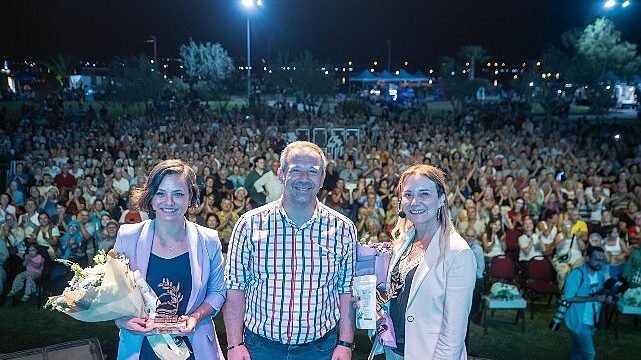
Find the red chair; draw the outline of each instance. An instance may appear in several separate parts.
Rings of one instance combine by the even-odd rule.
[[[550,306],[553,294],[557,299],[560,295],[560,290],[556,283],[556,274],[549,260],[543,257],[535,257],[527,263],[527,274],[526,286],[531,313],[531,319],[533,319],[533,302],[541,295],[548,295],[548,299],[547,306]]]
[[[500,282],[512,284],[518,286],[515,275],[516,275],[515,270],[514,263],[509,257],[505,256],[497,256],[491,259],[490,274],[490,285],[496,282]]]
[[[518,240],[522,233],[518,230],[514,229],[506,231],[505,244],[506,246],[505,253],[513,262],[517,262],[519,257],[520,249]]]

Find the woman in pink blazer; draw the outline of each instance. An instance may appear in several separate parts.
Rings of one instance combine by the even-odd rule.
[[[464,342],[475,280],[476,265],[474,256],[466,241],[457,233],[451,223],[446,184],[443,172],[435,167],[424,165],[416,165],[407,169],[400,177],[398,191],[400,198],[400,217],[393,231],[394,249],[388,273],[388,290],[384,295],[384,311],[388,312],[394,327],[397,347],[384,347],[386,359],[396,359],[423,360],[427,359],[462,360],[467,358]]]
[[[223,262],[220,242],[215,231],[187,221],[184,216],[189,206],[195,206],[198,198],[198,191],[193,170],[181,160],[166,160],[155,166],[151,172],[146,184],[132,193],[131,200],[142,210],[155,214],[155,219],[136,224],[127,224],[120,227],[114,250],[129,257],[131,269],[139,270],[160,299],[157,313],[176,318],[186,325],[164,330],[156,328],[146,319],[128,317],[115,320],[120,330],[118,359],[158,359],[145,336],[160,333],[170,333],[181,342],[185,343],[191,352],[190,359],[223,359],[211,319],[221,308],[225,300],[226,292],[223,276]]]

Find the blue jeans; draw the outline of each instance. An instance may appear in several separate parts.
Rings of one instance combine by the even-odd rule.
[[[337,343],[337,333],[336,329],[332,329],[322,337],[309,343],[294,345],[284,344],[264,338],[246,329],[245,331],[244,343],[248,350],[252,359],[269,360],[331,360],[335,348]]]
[[[610,277],[614,279],[618,279],[621,275],[624,269],[625,265],[626,264],[621,264],[619,265],[610,265]]]
[[[593,342],[594,326],[582,325],[579,328],[571,330],[570,331],[572,335],[572,344],[570,356],[570,360],[591,360],[595,359],[595,350]]]

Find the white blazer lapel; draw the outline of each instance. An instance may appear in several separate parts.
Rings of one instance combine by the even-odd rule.
[[[200,233],[194,224],[190,222],[186,222],[186,234],[189,245],[189,255],[191,270],[192,285],[191,292],[187,305],[187,312],[190,313],[195,310],[193,307],[198,297],[198,294],[203,286],[203,282],[202,275],[209,273],[207,268],[205,272],[203,267],[209,265],[209,259],[205,259],[204,250],[205,246],[202,239],[200,237]]]
[[[421,285],[431,271],[435,266],[439,255],[440,249],[439,245],[441,233],[441,228],[439,227],[425,252],[423,260],[419,264],[413,278],[407,305],[409,308]]]

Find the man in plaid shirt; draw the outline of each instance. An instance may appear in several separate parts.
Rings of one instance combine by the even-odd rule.
[[[326,159],[320,147],[308,142],[294,142],[284,149],[277,178],[284,186],[284,194],[277,200],[244,214],[235,225],[230,243],[225,271],[228,292],[227,301],[223,309],[228,343],[228,359],[279,359],[288,358],[322,360],[350,359],[353,346],[354,325],[351,298],[355,254],[356,228],[348,218],[320,203],[316,197],[324,181]]]

